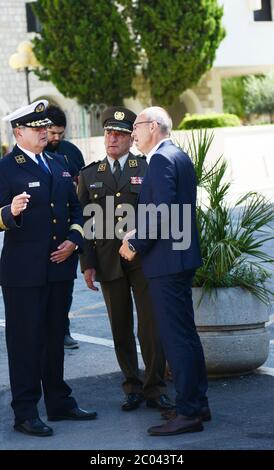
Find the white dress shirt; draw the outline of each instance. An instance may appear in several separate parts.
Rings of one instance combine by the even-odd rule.
[[[120,163],[121,171],[123,171],[123,169],[129,154],[127,152],[127,154],[123,156],[118,159],[119,163]],[[111,171],[113,175],[115,169],[114,166],[115,159],[111,158],[112,157],[107,156],[107,159],[110,165]]]
[[[17,147],[18,147],[26,154],[38,165],[38,162],[35,155],[37,155],[36,154],[30,151],[25,149],[19,145],[17,143]],[[48,165],[47,161],[43,155],[42,151],[40,154],[40,155],[43,162],[48,169],[50,173],[51,173],[50,169]]]

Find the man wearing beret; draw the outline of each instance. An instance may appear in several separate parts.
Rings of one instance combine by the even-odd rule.
[[[0,263],[0,283],[2,287],[6,319],[6,333],[12,400],[11,404],[15,415],[15,430],[29,435],[40,436],[50,436],[54,431],[39,418],[37,406],[42,394],[42,384],[47,414],[50,421],[65,420],[80,420],[95,419],[96,413],[82,410],[71,395],[71,390],[63,378],[64,354],[63,345],[65,323],[71,286],[76,275],[78,252],[83,245],[82,210],[76,195],[74,186],[63,156],[53,156],[43,151],[47,143],[47,126],[52,123],[45,114],[48,101],[40,100],[16,111],[3,119],[11,123],[16,141],[13,151],[0,161],[0,229],[5,231],[4,243]]]
[[[165,360],[152,313],[151,301],[149,296],[147,283],[143,274],[139,257],[131,264],[121,258],[118,252],[122,242],[122,237],[115,236],[111,237],[106,234],[107,226],[112,223],[113,227],[122,220],[121,216],[106,217],[108,200],[113,201],[114,209],[118,208],[121,214],[128,203],[134,208],[140,191],[147,164],[145,158],[133,155],[130,151],[132,140],[131,135],[136,114],[128,109],[120,106],[107,108],[102,115],[102,124],[104,128],[104,139],[107,156],[101,161],[92,163],[81,170],[78,191],[78,196],[83,208],[87,208],[90,203],[97,204],[103,213],[103,236],[98,238],[99,228],[99,221],[96,213],[94,218],[95,232],[95,240],[89,240],[89,235],[84,242],[84,250],[80,258],[81,266],[88,287],[93,290],[97,290],[94,284],[95,279],[100,282],[111,325],[117,359],[125,379],[123,386],[126,397],[122,407],[122,411],[129,411],[137,408],[145,400],[148,407],[169,410],[172,406],[166,394],[166,386],[164,382]],[[144,380],[140,377],[138,366],[137,348],[134,334],[133,303],[131,291],[136,305],[138,324],[138,336],[145,367]],[[90,215],[86,215],[87,222]],[[122,234],[121,228],[117,231]]]

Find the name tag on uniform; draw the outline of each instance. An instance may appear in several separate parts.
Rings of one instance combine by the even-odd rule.
[[[40,187],[40,182],[38,181],[34,182],[32,182],[28,183],[28,186],[29,188],[34,187]]]
[[[71,177],[70,173],[66,171],[65,170],[62,174],[63,177]]]
[[[130,183],[134,185],[138,185],[142,184],[144,178],[142,177],[131,177],[130,182]]]
[[[96,182],[91,184],[90,183],[90,188],[93,189],[102,188],[103,186],[103,182]]]

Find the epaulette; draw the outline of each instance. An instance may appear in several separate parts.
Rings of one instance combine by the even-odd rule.
[[[101,162],[101,160],[97,161],[94,161],[83,167],[82,167],[80,171],[83,171],[90,167],[91,167]]]

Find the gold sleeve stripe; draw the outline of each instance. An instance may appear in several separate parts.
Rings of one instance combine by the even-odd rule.
[[[69,230],[77,230],[82,236],[83,238],[84,236],[84,232],[82,227],[80,226],[82,225],[76,224],[72,224],[69,228]]]
[[[3,221],[2,216],[2,209],[4,208],[1,208],[0,211],[0,229],[4,230],[8,230],[8,226],[7,228]]]

